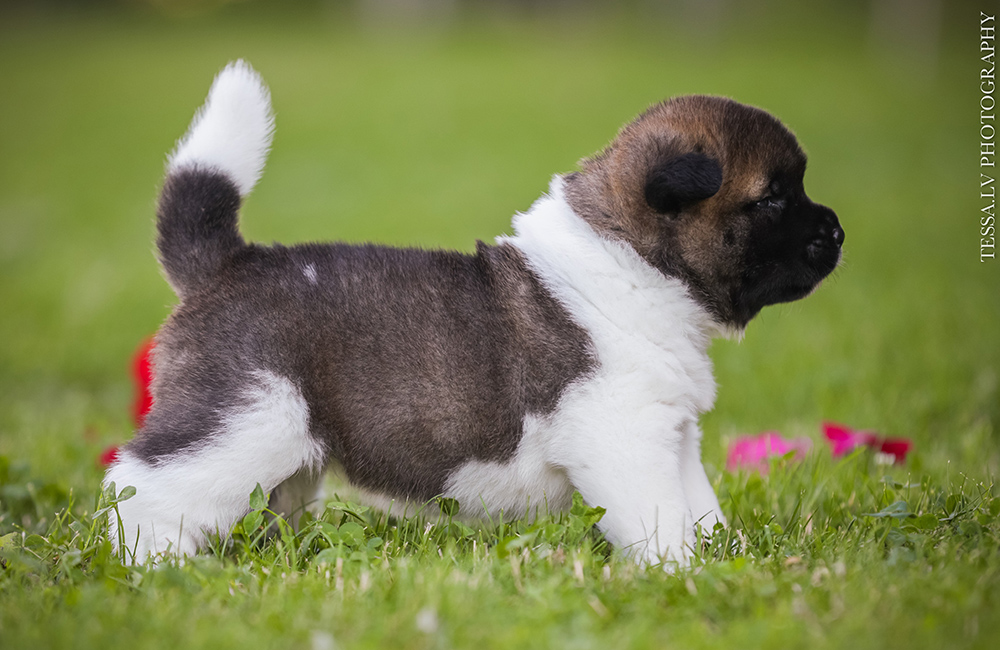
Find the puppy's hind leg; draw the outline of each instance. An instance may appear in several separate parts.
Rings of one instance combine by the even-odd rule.
[[[225,408],[216,432],[186,447],[168,454],[150,455],[148,441],[159,435],[169,435],[170,405],[156,405],[150,416],[150,423],[133,444],[125,448],[119,461],[108,470],[104,485],[114,481],[118,490],[130,485],[136,488],[136,496],[119,504],[120,530],[116,515],[111,512],[109,533],[114,545],[126,547],[125,559],[134,551],[137,562],[159,553],[192,554],[204,545],[208,535],[215,531],[225,536],[237,520],[249,511],[249,496],[259,482],[266,494],[299,471],[315,471],[322,466],[325,454],[323,447],[310,433],[308,407],[299,390],[286,378],[268,371],[257,371],[235,404]]]
[[[322,498],[321,484],[323,477],[322,472],[311,468],[304,468],[280,484],[271,494],[268,507],[271,511],[283,517],[297,531],[300,518],[307,511],[315,513],[320,509]]]

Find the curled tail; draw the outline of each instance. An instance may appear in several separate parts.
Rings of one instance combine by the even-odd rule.
[[[260,76],[244,61],[231,62],[215,79],[205,104],[196,114],[186,135],[180,140],[167,165],[167,178],[160,196],[157,214],[158,247],[161,263],[174,290],[182,299],[214,276],[230,256],[245,245],[237,227],[238,211],[242,197],[246,196],[260,177],[272,139],[274,120],[270,105],[270,95]]]

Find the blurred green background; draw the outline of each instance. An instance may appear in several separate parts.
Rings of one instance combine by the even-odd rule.
[[[162,322],[175,300],[152,255],[154,205],[167,154],[202,102],[214,74],[235,57],[249,60],[271,85],[278,128],[267,170],[242,211],[242,231],[256,241],[348,240],[471,250],[476,238],[491,241],[546,188],[550,177],[603,147],[621,126],[652,102],[683,93],[719,93],[772,111],[795,131],[811,158],[805,184],[812,198],[835,208],[846,230],[845,264],[816,294],[798,303],[770,308],[750,326],[743,343],[720,341],[712,347],[721,391],[716,410],[704,419],[708,464],[720,468],[728,438],[770,429],[817,438],[824,418],[915,440],[914,464],[988,477],[1000,471],[999,373],[1000,265],[979,262],[978,14],[998,4],[942,1],[750,2],[466,2],[452,1],[260,2],[131,1],[0,4],[0,454],[31,463],[36,474],[92,491],[100,475],[94,460],[101,447],[130,437],[128,362],[134,348]]]

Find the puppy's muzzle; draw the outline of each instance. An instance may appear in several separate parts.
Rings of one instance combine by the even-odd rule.
[[[807,257],[812,263],[828,272],[834,268],[839,261],[841,249],[845,239],[845,234],[835,213],[831,209],[817,204],[815,207],[818,224],[813,237],[806,249]]]

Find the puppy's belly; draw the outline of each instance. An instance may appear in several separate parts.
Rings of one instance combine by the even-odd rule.
[[[572,504],[573,487],[563,469],[546,462],[539,438],[544,418],[529,414],[524,421],[525,434],[514,452],[507,460],[493,461],[470,459],[458,464],[449,472],[439,496],[455,499],[461,504],[457,519],[468,521],[498,520],[502,512],[505,520],[566,511]],[[360,502],[396,516],[406,517],[421,515],[433,522],[437,516],[438,511],[434,500],[407,494],[403,486],[387,485],[380,488],[374,488],[352,479],[339,460],[331,459],[328,469],[337,480],[349,484]]]
[[[567,510],[572,502],[573,488],[564,470],[548,462],[538,433],[542,426],[541,419],[529,413],[524,419],[524,434],[513,457],[503,462],[470,460],[456,468],[449,476],[445,485],[444,496],[456,499],[460,504],[460,515],[470,518],[489,516],[494,519],[501,511],[509,518]]]

